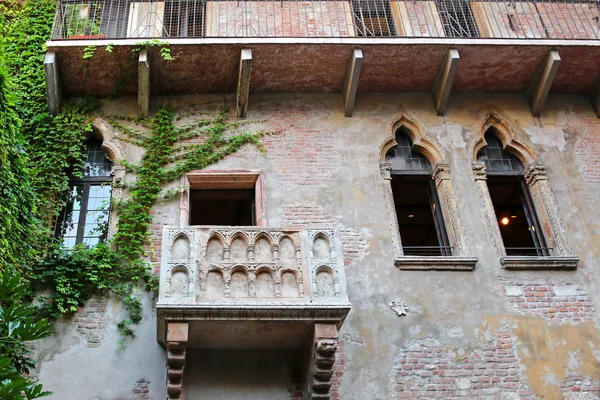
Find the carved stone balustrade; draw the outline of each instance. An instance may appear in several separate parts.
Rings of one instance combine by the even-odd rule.
[[[157,305],[159,343],[165,343],[168,323],[184,321],[303,321],[313,323],[334,323],[339,327],[350,310],[346,287],[346,282],[339,231],[330,229],[283,230],[269,227],[242,227],[196,226],[178,227],[166,226],[163,234],[159,297]]]

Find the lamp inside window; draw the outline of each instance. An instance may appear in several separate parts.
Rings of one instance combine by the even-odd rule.
[[[547,246],[537,216],[530,192],[523,175],[524,171],[523,165],[516,156],[504,150],[502,143],[497,136],[494,128],[490,128],[485,135],[487,146],[478,153],[478,161],[482,161],[486,165],[487,181],[488,188],[507,255],[512,256],[548,256],[550,250]]]
[[[386,156],[386,161],[391,163],[392,171],[391,170],[392,179],[391,183],[396,213],[398,220],[404,255],[431,256],[448,256],[452,254],[444,224],[443,217],[435,183],[431,176],[432,168],[430,161],[422,154],[415,150],[406,128],[400,127],[396,133],[397,146],[389,151]]]

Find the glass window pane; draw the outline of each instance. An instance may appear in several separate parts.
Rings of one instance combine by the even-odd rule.
[[[85,219],[85,223],[83,241],[86,245],[91,246],[106,241],[108,231],[109,213],[111,193],[111,186],[107,185],[93,185],[89,186],[88,205]]]
[[[511,172],[522,173],[524,170],[523,166],[516,156],[504,150],[502,143],[494,133],[494,129],[489,129],[485,135],[485,139],[487,146],[479,152],[477,159],[485,164],[486,168],[486,172],[498,173],[499,172]]]
[[[66,248],[70,248],[74,246],[76,241],[77,232],[79,224],[81,199],[82,199],[84,188],[81,184],[76,186],[72,187],[71,191],[68,196],[65,207],[61,216],[58,228],[58,236],[64,238],[63,246]]]
[[[106,156],[101,147],[101,141],[92,137],[88,142],[88,150],[87,159],[85,165],[84,176],[88,177],[109,176],[112,168],[112,163]]]
[[[413,144],[409,137],[406,133],[404,128],[400,128],[396,134],[396,141],[398,145],[386,154],[386,161],[391,163],[392,169],[394,171],[414,171],[431,172],[431,164],[425,156],[418,152],[413,150]]]

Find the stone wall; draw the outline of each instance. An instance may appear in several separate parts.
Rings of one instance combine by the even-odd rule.
[[[541,118],[533,119],[523,95],[453,95],[445,117],[436,116],[429,95],[358,95],[353,118],[344,118],[339,95],[312,95],[252,94],[247,119],[259,121],[247,128],[276,132],[264,139],[265,155],[248,146],[210,168],[218,171],[258,169],[264,171],[267,219],[271,227],[336,226],[340,231],[349,296],[353,309],[341,328],[331,398],[385,400],[397,398],[599,399],[600,337],[598,314],[600,298],[600,182],[598,178],[600,125],[585,97],[551,95]],[[499,116],[548,168],[548,182],[575,256],[581,257],[577,270],[539,270],[509,271],[501,268],[499,256],[485,226],[472,169],[472,151],[485,119],[492,112]],[[469,255],[479,258],[474,271],[406,271],[394,266],[394,253],[379,163],[380,147],[390,134],[393,124],[404,116],[415,122],[438,148],[449,168],[456,206],[464,228]],[[144,304],[144,321],[126,349],[117,354],[115,322],[123,311],[118,304],[107,303],[105,312],[89,304],[69,323],[61,324],[57,335],[39,345],[39,379],[56,394],[51,399],[86,399],[165,398],[165,372],[164,351],[156,342],[153,300],[149,295]],[[258,399],[299,399],[301,395],[297,369],[271,363],[269,371],[277,378],[277,392],[268,392],[266,375]],[[154,109],[165,104],[173,105],[176,112],[195,113],[214,111],[217,103],[234,108],[234,98],[217,96],[193,96],[181,98],[155,99]],[[157,270],[160,257],[162,226],[180,223],[179,199],[160,201],[153,215],[151,234]],[[206,390],[220,389],[225,397],[239,393],[236,375],[222,373],[220,383]],[[105,101],[103,113],[135,115],[135,102]],[[122,143],[124,154],[134,162],[140,151],[128,143]],[[199,372],[216,360],[190,357]],[[85,338],[99,329],[106,331],[99,343]],[[391,301],[407,305],[405,316],[390,307]],[[203,388],[193,383],[193,393],[204,393]]]

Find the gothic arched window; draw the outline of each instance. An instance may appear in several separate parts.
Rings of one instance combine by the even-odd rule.
[[[70,181],[71,189],[64,209],[59,220],[57,236],[62,238],[64,247],[71,248],[75,245],[82,243],[88,246],[92,246],[106,241],[108,230],[108,226],[112,176],[111,175],[112,163],[106,156],[101,148],[102,142],[94,137],[87,141],[87,157],[81,178],[72,177]]]
[[[404,127],[397,129],[395,138],[397,145],[386,153],[385,161],[391,165],[391,184],[394,203],[404,255],[435,256],[448,256],[452,254],[444,224],[444,220],[435,182],[432,178],[432,167],[431,162],[414,148],[413,144]]]
[[[496,216],[507,255],[542,256],[550,255],[536,212],[529,188],[524,179],[524,166],[516,156],[504,150],[502,142],[496,135],[495,128],[491,127],[486,131],[484,139],[487,144],[477,155],[477,161],[484,162],[487,178],[487,185]]]

